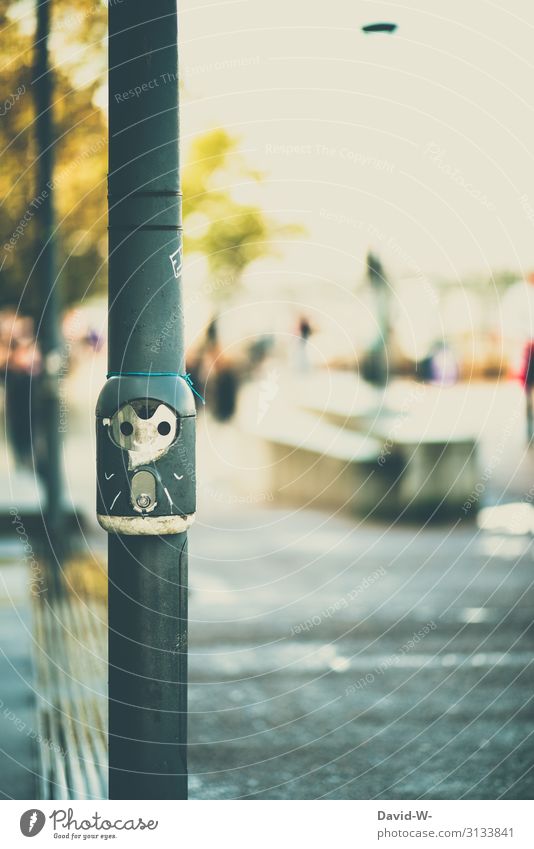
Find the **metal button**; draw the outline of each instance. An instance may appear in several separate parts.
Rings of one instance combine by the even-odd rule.
[[[145,469],[141,469],[133,475],[131,482],[131,501],[132,505],[137,512],[152,512],[155,508],[157,503],[156,498],[156,480],[153,474],[149,471]]]

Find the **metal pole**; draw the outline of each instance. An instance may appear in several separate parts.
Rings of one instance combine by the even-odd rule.
[[[368,278],[375,297],[379,335],[374,348],[375,364],[375,379],[378,384],[385,386],[388,382],[388,373],[391,369],[390,350],[391,322],[390,318],[391,304],[391,290],[383,266],[378,256],[369,251],[367,258]]]
[[[177,0],[152,0],[148,2],[109,1],[109,373],[115,375],[180,373],[185,371],[181,282],[181,220],[180,215]],[[109,534],[109,796],[113,799],[187,799],[187,533],[161,536],[132,536]]]
[[[62,344],[60,328],[56,273],[54,194],[53,187],[54,149],[52,102],[53,90],[53,79],[49,64],[48,42],[50,27],[51,0],[37,0],[37,27],[35,53],[35,71],[34,92],[36,115],[37,167],[37,193],[34,203],[39,237],[38,242],[38,256],[34,272],[41,295],[41,312],[38,336],[43,357],[43,371],[39,415],[39,422],[43,429],[46,443],[46,457],[39,457],[39,463],[43,467],[46,493],[46,518],[48,534],[54,548],[62,543],[60,536],[63,504],[62,487],[59,380],[62,359]]]

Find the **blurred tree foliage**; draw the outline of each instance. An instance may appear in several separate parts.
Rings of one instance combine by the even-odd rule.
[[[58,283],[64,305],[73,303],[106,288],[107,220],[106,195],[107,146],[107,118],[100,106],[106,75],[106,48],[107,6],[97,0],[53,0],[51,45],[54,68],[54,115],[56,146],[54,187],[57,225]],[[0,153],[2,164],[0,179],[0,305],[18,305],[22,312],[34,312],[39,302],[35,281],[26,285],[38,250],[34,217],[36,198],[33,80],[34,0],[0,0],[0,30],[3,48],[0,69],[0,88],[4,99],[0,104]],[[292,231],[267,220],[259,206],[238,202],[230,186],[232,180],[251,182],[259,179],[239,155],[237,140],[222,129],[215,129],[194,140],[183,173],[185,250],[206,254],[211,272],[224,274],[237,281],[247,264],[269,252],[272,237]]]
[[[289,235],[300,231],[293,225],[278,225],[267,218],[258,206],[242,203],[234,198],[228,184],[232,181],[240,183],[260,180],[260,174],[249,167],[239,153],[238,140],[222,128],[217,128],[194,140],[182,174],[183,206],[184,220],[190,225],[185,227],[184,250],[204,253],[213,273],[226,276],[237,282],[243,270],[248,264],[270,252],[270,242],[273,237]]]
[[[57,24],[57,38],[51,40],[51,46],[72,43],[70,47],[74,60],[54,69],[55,170],[53,183],[57,224],[58,285],[64,302],[71,303],[105,285],[104,261],[106,250],[106,191],[107,127],[104,113],[92,103],[94,95],[103,82],[97,65],[90,81],[81,87],[75,78],[76,67],[84,60],[83,36],[92,44],[97,41],[103,51],[102,35],[105,31],[105,7],[89,2],[70,3],[53,0],[53,22]],[[0,183],[0,223],[2,238],[0,251],[1,303],[18,304],[21,312],[33,312],[40,304],[35,279],[26,285],[39,248],[36,237],[36,152],[34,135],[33,62],[34,5],[28,2],[1,2],[0,31],[2,42],[2,58],[0,70],[0,88],[5,99],[0,105],[0,153],[2,164]],[[14,101],[4,114],[6,102]],[[58,62],[57,50],[51,60]]]

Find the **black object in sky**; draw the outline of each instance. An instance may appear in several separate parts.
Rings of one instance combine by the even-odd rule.
[[[394,23],[375,23],[373,24],[369,24],[362,27],[362,31],[366,33],[372,33],[383,32],[392,33],[396,31],[398,25]]]

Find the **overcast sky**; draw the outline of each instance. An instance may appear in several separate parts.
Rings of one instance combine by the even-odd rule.
[[[331,0],[327,3],[290,2],[286,0],[233,0],[217,3],[196,1],[181,4],[182,71],[187,91],[183,109],[184,146],[194,133],[220,123],[239,135],[249,160],[265,172],[265,182],[253,193],[277,217],[305,222],[309,232],[309,245],[291,248],[287,256],[294,271],[348,277],[357,275],[365,249],[372,244],[399,273],[416,275],[423,271],[457,277],[467,272],[534,266],[534,10],[530,2],[514,0],[510,9],[482,0],[417,1],[410,4]],[[361,25],[380,20],[393,21],[399,25],[396,35],[363,35]]]
[[[292,0],[187,0],[180,4],[181,69],[185,85],[182,120],[184,150],[194,134],[221,124],[237,135],[251,164],[261,169],[266,177],[260,186],[234,188],[242,197],[256,200],[280,220],[303,222],[308,230],[307,242],[283,248],[284,271],[349,281],[360,276],[366,248],[374,247],[397,275],[439,274],[450,278],[502,269],[530,270],[534,265],[534,9],[528,0],[500,4],[483,0],[414,0],[410,4],[354,0],[330,0],[326,4]],[[360,26],[374,21],[393,21],[399,25],[395,35],[364,35]],[[68,29],[56,27],[55,42],[63,56],[68,48]],[[27,26],[33,26],[33,6],[23,0]],[[88,78],[96,72],[89,60],[84,68]]]

